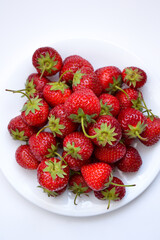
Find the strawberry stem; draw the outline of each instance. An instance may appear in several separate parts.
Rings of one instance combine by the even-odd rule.
[[[141,137],[138,131],[134,132],[136,133],[137,137],[143,141],[146,141],[148,139],[146,138]]]
[[[39,130],[36,135],[37,136],[38,136],[40,132],[41,132],[47,128],[49,127],[47,126],[45,126]]]
[[[14,93],[21,93],[23,95],[27,97],[31,104],[32,104],[32,102],[30,98],[27,94],[23,92],[25,90],[14,90],[4,89],[7,91]]]
[[[110,183],[111,185],[123,187],[131,187],[136,186],[136,184],[128,185],[124,185],[118,184],[111,182]]]
[[[118,86],[116,85],[115,87],[116,89],[122,91],[127,97],[129,101],[129,97],[128,94],[124,91],[126,90],[124,90]]]
[[[72,70],[66,70],[66,71],[62,73],[62,74],[59,78],[58,83],[59,83],[64,75],[68,72],[72,72]]]
[[[63,160],[65,164],[68,165],[66,161],[65,162],[64,157],[62,157],[59,153],[55,152],[55,156],[56,155],[60,158],[61,162],[62,165]]]
[[[98,133],[92,136],[88,135],[85,130],[84,123],[84,119],[85,118],[81,117],[81,124],[84,135],[88,138],[92,139],[96,138],[99,134]]]

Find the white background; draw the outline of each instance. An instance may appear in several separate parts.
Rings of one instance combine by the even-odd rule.
[[[0,0],[0,28],[1,36],[0,40],[1,46],[0,68],[1,76],[0,81],[5,81],[5,73],[14,69],[15,62],[23,59],[23,51],[33,52],[37,47],[48,45],[56,40],[75,37],[85,37],[103,39],[125,48],[137,55],[159,76],[160,60],[160,32],[159,28],[160,18],[160,0],[131,0],[116,0],[112,1],[106,0],[93,1],[87,0],[75,1],[71,0],[63,1],[47,0],[43,1],[39,0],[18,1]],[[0,240],[21,239],[46,239],[51,238],[66,239],[98,239],[102,238],[109,239],[148,239],[160,240],[160,234],[159,227],[160,213],[159,201],[160,195],[160,175],[158,175],[151,185],[136,199],[124,207],[113,212],[99,216],[93,217],[81,218],[63,217],[43,210],[29,202],[16,192],[7,181],[0,171],[1,194],[0,201]],[[1,161],[5,161],[5,156],[1,156]]]

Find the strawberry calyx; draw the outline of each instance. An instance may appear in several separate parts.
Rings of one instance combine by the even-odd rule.
[[[120,74],[117,79],[114,77],[113,78],[113,83],[109,83],[109,87],[105,89],[107,93],[108,92],[110,94],[112,94],[116,92],[118,90],[124,91],[123,90],[122,88],[121,90],[122,81],[122,77]]]
[[[139,91],[138,98],[136,99],[131,100],[132,106],[132,108],[134,108],[140,111],[141,111],[145,108],[144,107],[142,104],[143,98],[140,92]]]
[[[64,151],[67,152],[64,157],[64,159],[67,155],[71,155],[73,158],[77,159],[82,160],[82,158],[80,154],[78,152],[82,149],[79,147],[75,147],[75,143],[73,142],[72,141],[72,145],[69,141],[66,146],[65,148],[64,146]]]
[[[48,154],[45,155],[46,158],[51,158],[55,156],[56,155],[58,154],[56,154],[58,149],[58,144],[54,145],[55,144],[51,144],[51,148],[47,149],[48,150]]]
[[[27,78],[27,80],[25,85],[25,89],[24,89],[27,95],[33,97],[34,97],[34,95],[36,92],[36,87],[35,89],[36,86],[33,82],[34,79],[32,78],[30,82]]]
[[[12,135],[13,139],[23,141],[27,141],[28,139],[28,137],[24,135],[24,131],[20,131],[17,129],[15,129],[15,131],[11,129],[11,137]]]
[[[108,105],[106,101],[103,105],[102,99],[101,98],[100,103],[101,109],[100,116],[103,115],[108,115],[112,116],[111,111],[113,110],[112,105]]]
[[[110,190],[106,189],[101,191],[101,192],[103,196],[102,200],[108,200],[107,210],[108,209],[110,208],[110,202],[113,201],[115,201],[121,199],[117,196],[119,196],[118,192],[116,195],[116,188],[114,187]]]
[[[39,68],[41,70],[41,74],[40,78],[42,77],[45,71],[48,71],[46,72],[50,73],[53,71],[51,70],[55,71],[58,69],[55,66],[57,65],[58,61],[55,61],[55,56],[52,57],[52,59],[47,51],[45,55],[45,56],[41,54],[40,53],[40,58],[37,59],[37,62],[39,66],[36,68]]]
[[[69,189],[71,191],[75,194],[76,194],[75,198],[74,199],[74,204],[77,205],[76,201],[78,196],[79,198],[81,195],[82,194],[86,194],[84,195],[89,196],[85,193],[88,189],[88,187],[82,187],[82,186],[81,182],[79,185],[75,182],[74,181],[73,186],[70,186]]]
[[[87,74],[83,73],[81,73],[81,70],[79,70],[74,74],[73,81],[73,85],[76,86],[79,84],[80,84],[81,81],[80,81],[83,76]]]
[[[130,86],[136,87],[136,83],[141,81],[143,78],[142,74],[141,76],[141,71],[138,69],[127,68],[125,71],[126,76],[124,77],[126,78],[124,78],[129,85]]]
[[[54,179],[52,180],[55,180],[57,175],[59,177],[61,178],[64,178],[64,175],[67,175],[67,173],[65,173],[63,169],[67,167],[67,165],[62,165],[62,161],[58,161],[58,163],[55,158],[54,162],[50,160],[46,161],[45,162],[46,166],[47,164],[46,168],[43,169],[43,172],[48,172],[52,175],[50,176]]]
[[[138,137],[140,139],[144,141],[147,140],[147,139],[140,136],[140,135],[145,129],[147,125],[148,124],[146,124],[143,122],[139,121],[136,126],[130,125],[128,125],[128,127],[129,129],[125,131],[125,134],[130,138],[134,138]]]
[[[43,192],[47,194],[49,198],[50,197],[53,196],[53,197],[57,197],[58,195],[58,193],[54,191],[51,191],[41,186],[36,186],[43,189]]]
[[[43,103],[41,102],[42,100],[43,99],[38,97],[40,96],[36,96],[36,97],[31,99],[31,100],[26,102],[21,110],[21,111],[25,111],[25,114],[26,116],[31,112],[34,114],[36,110],[40,110],[40,106],[43,106]]]
[[[51,82],[53,83],[49,83],[47,84],[51,86],[50,91],[55,91],[59,90],[64,94],[65,89],[68,89],[70,87],[66,84],[64,83],[66,82]]]

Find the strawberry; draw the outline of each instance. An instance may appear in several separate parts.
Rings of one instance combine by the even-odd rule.
[[[61,70],[62,66],[62,59],[60,55],[54,48],[48,47],[42,47],[42,48],[35,49],[37,50],[33,53],[32,60],[33,66],[35,67],[38,73],[42,76],[50,76],[54,75]]]
[[[119,101],[120,105],[121,110],[122,109],[125,108],[130,107],[140,110],[141,110],[142,106],[141,100],[142,102],[143,97],[141,92],[135,89],[131,88],[125,88],[127,89],[123,89],[123,93],[122,91],[118,91],[115,96]]]
[[[37,134],[32,135],[29,140],[29,145],[32,153],[36,158],[37,160],[41,161],[47,158],[50,158],[54,156],[55,152],[57,149],[56,145],[57,143],[55,138],[52,133],[48,132],[40,132],[37,136]]]
[[[43,192],[47,194],[49,198],[50,197],[56,197],[62,194],[66,191],[67,187],[67,184],[65,187],[60,190],[56,191],[51,191],[41,186],[38,186],[38,187],[43,189]]]
[[[143,71],[145,70],[139,69],[141,68],[130,66],[132,67],[126,67],[122,72],[122,78],[123,82],[129,86],[129,87],[136,88],[140,88],[145,84],[147,80],[147,76],[145,72]]]
[[[114,117],[116,117],[118,114],[120,110],[120,104],[118,99],[114,96],[110,94],[104,93],[100,95],[99,98],[101,106],[101,111],[100,115],[110,115]]]
[[[79,124],[75,123],[68,118],[65,111],[64,104],[59,104],[50,110],[48,120],[48,125],[42,128],[40,131],[46,129],[44,128],[48,128],[52,131],[53,135],[57,137],[62,139],[66,136],[72,132],[73,132],[77,129],[78,125]]]
[[[108,163],[108,164],[116,162],[122,158],[126,153],[126,146],[123,144],[119,142],[116,146],[112,147],[97,147],[96,145],[94,152],[96,158],[100,161]]]
[[[16,151],[15,156],[17,163],[22,167],[26,169],[28,169],[32,170],[37,169],[38,165],[39,165],[39,161],[35,158],[33,154],[31,153],[29,145],[22,145],[18,147]]]
[[[145,139],[141,137],[142,132],[144,131],[147,125],[146,122],[146,118],[139,110],[132,108],[128,108],[130,107],[121,110],[119,115],[118,116],[118,120],[122,128],[123,134],[129,137],[130,138],[134,138],[138,137],[139,139],[143,139],[143,140]]]
[[[84,179],[81,173],[76,173],[72,175],[69,180],[69,190],[73,192],[76,195],[74,199],[74,204],[77,205],[76,201],[77,197],[80,197],[82,193],[83,194],[84,194],[88,196],[87,193],[91,192],[93,190],[89,188]]]
[[[85,89],[85,92],[82,88],[82,90],[79,90],[72,93],[69,98],[65,101],[64,105],[67,116],[75,122],[81,123],[87,126],[87,124],[91,122],[99,116],[100,112],[100,104],[99,100],[96,95],[95,95],[91,89]]]
[[[36,97],[38,95],[39,97],[43,97],[43,91],[44,87],[48,82],[49,84],[49,80],[47,78],[43,77],[40,78],[40,75],[36,73],[33,73],[29,75],[26,81],[25,87],[24,91],[25,89],[26,94],[30,97]]]
[[[143,144],[147,146],[151,146],[158,142],[160,138],[160,118],[158,117],[153,117],[153,119],[149,117],[147,117],[147,126],[146,128],[141,135],[144,139],[145,137],[145,141],[140,139],[140,140]]]
[[[117,163],[117,165],[118,169],[119,169],[124,172],[137,172],[141,166],[142,164],[142,160],[140,155],[138,151],[134,147],[130,146],[128,146],[126,152],[125,156],[120,160]]]
[[[112,117],[114,116],[106,115],[102,115],[96,119],[96,122],[91,124],[88,128],[88,133],[89,135],[92,139],[93,143],[97,145],[98,146],[103,146],[101,147],[107,146],[105,147],[111,146],[115,146],[120,141],[122,134],[120,125],[116,118]]]
[[[93,66],[85,59],[80,56],[76,55],[73,55],[68,57],[63,61],[63,65],[62,68],[60,72],[60,77],[63,73],[64,74],[62,78],[62,81],[64,81],[68,84],[72,83],[73,77],[77,70],[78,70],[82,67],[85,66],[83,67],[88,67],[93,71],[94,71]]]
[[[27,125],[23,120],[20,114],[19,116],[17,116],[11,119],[8,125],[8,130],[12,137],[16,140],[27,141],[31,136],[37,132],[37,128]]]
[[[102,91],[102,87],[100,82],[96,74],[90,69],[92,68],[87,67],[83,67],[78,70],[77,70],[75,74],[74,74],[72,87],[73,91],[74,91],[87,88],[91,89],[95,94],[95,95],[99,96],[100,95]]]
[[[63,145],[64,151],[62,157],[63,155],[64,159],[72,170],[79,171],[84,164],[88,163],[89,160],[93,152],[93,145],[90,139],[89,139],[81,132],[75,132],[71,133],[64,138]]]
[[[110,201],[118,201],[120,200],[125,196],[126,192],[125,186],[124,183],[123,184],[122,180],[116,177],[113,177],[112,181],[114,184],[123,185],[124,185],[123,187],[121,186],[119,186],[109,185],[109,187],[103,190],[99,191],[94,191],[94,193],[95,197],[101,200],[108,200],[108,205],[107,209],[109,209],[110,205]]]
[[[63,161],[59,159],[54,157],[55,158],[50,158],[42,161],[39,165],[37,171],[37,178],[39,183],[42,187],[51,191],[58,191],[62,189],[68,184],[69,176],[69,168]]]
[[[102,87],[102,92],[111,94],[117,91],[122,84],[122,78],[120,69],[114,66],[105,66],[107,67],[103,67],[96,70],[95,72],[97,76],[101,83]]]
[[[105,188],[106,188],[106,183],[108,184],[110,176],[111,176],[112,169],[111,166],[106,163],[100,162],[96,162],[98,163],[92,163],[85,165],[81,167],[81,172],[84,179],[87,184],[91,189],[95,191],[99,191]]]

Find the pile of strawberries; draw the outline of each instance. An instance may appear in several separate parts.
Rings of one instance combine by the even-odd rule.
[[[94,191],[95,197],[102,200],[108,200],[108,209],[111,200],[116,201],[121,200],[125,195],[127,185],[124,185],[123,181],[114,175],[114,169],[125,172],[137,172],[143,163],[139,152],[133,146],[134,139],[139,139],[144,145],[150,146],[158,142],[160,138],[160,119],[153,114],[151,110],[147,108],[142,93],[139,89],[147,82],[147,74],[141,69],[137,67],[127,67],[122,71],[118,68],[114,66],[107,66],[94,70],[93,65],[81,56],[75,55],[69,56],[63,60],[60,54],[54,49],[50,47],[44,47],[36,50],[32,57],[32,62],[37,72],[30,75],[25,84],[25,88],[20,90],[5,90],[15,93],[20,93],[27,99],[21,111],[21,115],[17,116],[10,120],[8,126],[8,130],[12,137],[17,140],[24,141],[24,144],[19,146],[16,151],[15,156],[17,162],[21,167],[37,171],[37,178],[40,186],[48,196],[57,196],[63,193],[67,188],[75,194],[74,204],[78,196]],[[52,77],[56,78],[59,74],[58,80],[54,81]]]

